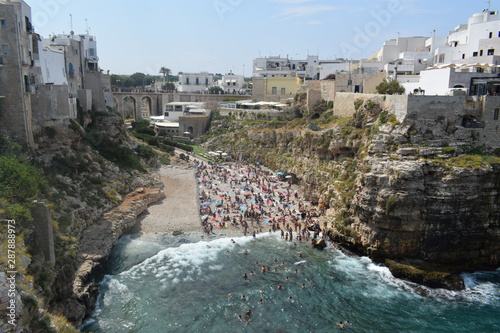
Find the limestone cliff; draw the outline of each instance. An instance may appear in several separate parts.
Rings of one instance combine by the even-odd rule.
[[[421,268],[451,272],[478,269],[495,269],[499,265],[492,259],[491,254],[500,254],[500,209],[499,205],[500,171],[500,159],[482,152],[478,132],[482,129],[467,129],[447,124],[446,119],[407,119],[401,124],[376,104],[368,101],[357,105],[359,111],[351,118],[337,118],[327,112],[313,120],[297,119],[290,121],[255,121],[242,130],[238,122],[228,134],[206,142],[207,147],[227,151],[236,156],[242,156],[250,161],[259,162],[275,170],[296,173],[308,199],[328,207],[326,222],[333,238],[348,247],[379,260],[392,259]],[[431,285],[452,288],[462,288],[460,282],[455,282]],[[221,126],[237,122],[233,119],[220,120]]]
[[[46,220],[51,221],[54,237],[55,260],[49,260],[41,251],[47,239],[38,239],[33,226],[41,221],[34,220],[28,213],[16,216],[16,220],[22,228],[17,230],[23,238],[23,245],[19,245],[18,253],[22,253],[23,263],[18,285],[20,325],[14,331],[53,332],[52,324],[57,321],[63,322],[58,328],[68,332],[74,331],[66,319],[78,325],[94,306],[97,284],[102,277],[103,268],[112,247],[118,238],[135,224],[136,217],[147,209],[147,205],[164,197],[158,177],[145,173],[146,169],[157,164],[156,153],[149,147],[138,144],[129,137],[121,118],[111,112],[89,112],[80,112],[79,121],[71,121],[64,125],[38,127],[35,136],[36,150],[30,152],[22,151],[23,160],[27,160],[43,176],[45,186],[36,199],[50,208],[50,216]],[[10,212],[0,205],[0,216]],[[23,206],[30,207],[30,202],[23,202]],[[22,206],[13,201],[14,207]],[[0,322],[2,330],[7,327]],[[0,275],[0,284],[4,279]]]

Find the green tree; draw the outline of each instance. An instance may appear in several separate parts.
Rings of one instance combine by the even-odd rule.
[[[170,69],[165,67],[161,67],[160,72],[162,75],[163,73],[164,79],[166,78],[167,83],[171,81],[169,79],[171,72],[171,70]]]
[[[175,84],[171,83],[167,83],[162,86],[163,91],[164,90],[169,91],[174,91],[175,89]]]
[[[217,86],[211,86],[213,87],[209,87],[208,90],[210,94],[224,94],[224,90],[221,87]]]
[[[377,93],[380,94],[394,95],[395,94],[404,94],[405,92],[405,88],[399,84],[398,80],[393,80],[387,81],[385,78],[382,83],[379,84],[376,88]]]

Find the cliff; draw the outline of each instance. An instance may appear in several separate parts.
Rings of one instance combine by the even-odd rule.
[[[402,124],[371,101],[357,102],[357,112],[353,117],[339,118],[326,111],[316,118],[273,121],[247,121],[243,129],[240,121],[227,117],[214,124],[215,131],[228,127],[227,133],[207,142],[207,148],[226,151],[254,162],[259,162],[277,171],[284,171],[296,174],[307,198],[328,208],[325,222],[333,239],[351,249],[380,261],[391,259],[424,271],[441,272],[451,275],[465,270],[494,269],[499,266],[490,255],[500,253],[500,222],[499,191],[500,159],[481,151],[482,144],[476,129],[467,129],[449,126],[445,119],[406,119]],[[428,285],[459,289],[464,286],[459,279],[438,281],[438,277]],[[426,279],[412,279],[421,282]]]
[[[120,117],[111,112],[89,112],[80,112],[79,121],[70,121],[65,125],[38,128],[35,138],[37,149],[33,151],[22,150],[1,138],[0,151],[16,156],[22,166],[28,165],[37,182],[28,174],[20,182],[18,193],[25,193],[24,187],[37,185],[38,189],[23,196],[0,191],[2,195],[10,194],[0,200],[0,215],[4,218],[14,218],[17,224],[17,252],[21,260],[19,264],[16,289],[19,323],[17,327],[1,324],[2,330],[15,332],[28,331],[38,332],[75,331],[70,322],[78,325],[93,307],[96,295],[97,285],[103,274],[103,267],[112,248],[118,238],[135,224],[137,216],[147,209],[149,204],[163,198],[159,177],[146,173],[146,169],[157,166],[157,154],[149,147],[137,143],[130,138]],[[50,210],[50,215],[45,217],[53,230],[53,259],[47,258],[42,250],[47,239],[40,239],[34,231],[39,220],[34,220],[29,211],[33,199],[44,203]],[[4,276],[0,276],[0,284],[4,283]],[[3,245],[5,239],[0,237]]]

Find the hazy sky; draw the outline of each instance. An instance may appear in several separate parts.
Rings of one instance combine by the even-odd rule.
[[[214,73],[225,73],[231,70],[237,74],[251,75],[253,59],[260,56],[281,55],[296,59],[305,59],[308,55],[319,55],[321,60],[340,58],[356,59],[369,57],[379,50],[383,41],[400,36],[430,36],[434,29],[437,35],[446,35],[457,26],[466,22],[471,15],[488,7],[488,2],[481,0],[350,0],[144,0],[140,1],[118,0],[24,0],[32,7],[32,19],[36,32],[47,38],[51,34],[67,33],[71,31],[71,13],[75,34],[85,33],[88,25],[91,34],[96,36],[101,68],[115,74],[130,74],[137,72],[156,75],[161,67],[169,67],[173,73],[206,71]],[[491,1],[491,10],[500,9],[500,1]]]

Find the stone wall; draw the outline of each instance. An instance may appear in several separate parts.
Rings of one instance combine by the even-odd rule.
[[[206,131],[209,120],[209,116],[179,116],[179,136],[186,132],[190,132],[193,139],[194,138],[198,138],[203,135]]]
[[[334,114],[341,117],[352,117],[356,111],[355,108],[355,100],[361,100],[366,101],[370,100],[379,104],[383,110],[389,111],[390,114],[395,114],[400,122],[406,117],[407,104],[408,106],[407,96],[403,95],[388,95],[368,94],[346,93],[336,93],[335,95]]]
[[[321,90],[321,98],[327,101],[334,101],[335,99],[335,84],[336,84],[335,80],[323,80],[322,79],[320,88]]]
[[[308,89],[307,92],[307,106],[309,110],[313,110],[313,107],[322,99],[322,95],[320,90],[318,89]]]
[[[70,99],[67,85],[39,85],[36,94],[31,95],[31,99],[34,111],[33,114],[33,122],[34,126],[50,126],[65,123],[69,119],[76,119],[76,107],[75,103],[69,104]]]
[[[484,96],[484,103],[482,117],[479,119],[484,122],[483,135],[482,140],[491,144],[497,147],[500,147],[500,96]]]
[[[80,105],[84,111],[87,111],[92,109],[92,91],[88,89],[78,90],[78,98],[80,102]]]
[[[106,110],[105,105],[106,107],[104,96],[104,92],[102,88],[101,77],[102,74],[100,72],[92,71],[86,71],[84,79],[85,89],[89,89],[92,90],[92,96],[93,94],[92,102],[92,106],[98,111],[102,111]]]
[[[309,89],[320,90],[322,81],[318,80],[306,80],[305,83],[306,88]]]
[[[55,260],[54,239],[52,225],[51,216],[49,208],[43,203],[37,202],[31,210],[35,225],[35,232],[36,236],[37,244],[44,256],[45,260],[54,264]]]

